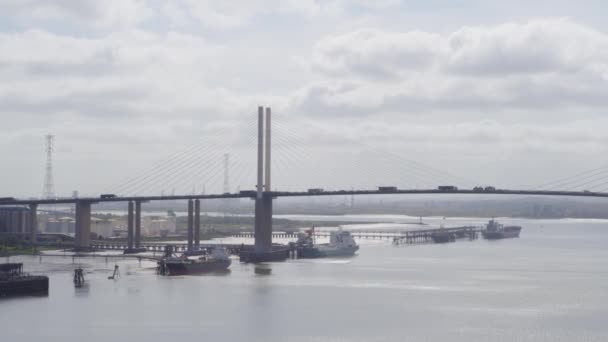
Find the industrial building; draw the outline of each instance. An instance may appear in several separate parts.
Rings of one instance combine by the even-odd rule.
[[[46,223],[45,230],[46,233],[53,233],[74,234],[75,232],[75,220],[71,217],[58,217],[60,218],[49,217]]]
[[[8,206],[6,207],[0,207],[0,234],[24,234],[27,232],[29,223],[29,208],[25,207],[17,206]]]

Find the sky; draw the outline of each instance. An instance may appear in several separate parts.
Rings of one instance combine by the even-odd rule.
[[[1,161],[0,196],[41,196],[45,169],[44,135],[55,135],[53,162],[55,192],[67,196],[74,190],[91,195],[138,183],[133,192],[222,191],[223,183],[223,153],[231,153],[230,188],[253,188],[255,119],[258,104],[271,107],[278,123],[273,164],[274,186],[283,190],[318,186],[355,188],[389,184],[404,187],[424,187],[461,180],[468,185],[493,185],[506,188],[528,188],[603,165],[608,151],[608,41],[605,1],[357,0],[251,0],[247,1],[163,0],[0,0],[0,149]],[[156,166],[166,172],[150,175]]]

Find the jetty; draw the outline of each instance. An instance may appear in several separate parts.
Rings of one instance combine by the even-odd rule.
[[[461,226],[463,227],[438,228],[411,230],[350,230],[352,236],[358,239],[387,240],[392,241],[394,245],[418,244],[435,242],[436,238],[438,234],[448,236],[450,241],[466,238],[472,240],[477,239],[482,228],[471,226]],[[297,238],[299,232],[273,232],[273,238]],[[255,232],[239,232],[233,236],[241,238],[255,238]],[[329,237],[331,230],[315,230],[314,237]]]
[[[393,239],[393,246],[403,245],[433,243],[452,242],[458,239],[466,239],[473,240],[478,238],[482,228],[470,226],[463,226],[465,227],[443,228],[429,229],[419,230],[403,231],[400,236],[395,236]],[[439,241],[438,236],[447,237],[444,241]]]

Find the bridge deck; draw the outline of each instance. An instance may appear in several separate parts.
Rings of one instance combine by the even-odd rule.
[[[414,194],[418,195],[427,194],[441,194],[445,195],[456,194],[489,195],[516,195],[551,196],[594,197],[608,197],[608,193],[604,192],[578,191],[536,190],[521,190],[499,189],[490,191],[470,190],[453,190],[449,191],[434,189],[403,189],[399,190],[386,191],[374,190],[345,190],[314,192],[290,192],[274,191],[268,193],[273,197],[302,197],[325,196],[350,195],[383,195]],[[198,195],[153,196],[130,196],[106,198],[93,197],[73,198],[39,199],[12,199],[8,200],[4,199],[0,201],[0,205],[18,205],[41,204],[72,204],[78,202],[88,202],[92,203],[107,202],[125,202],[129,201],[142,202],[173,200],[206,199],[241,198],[254,198],[256,194],[246,193]]]

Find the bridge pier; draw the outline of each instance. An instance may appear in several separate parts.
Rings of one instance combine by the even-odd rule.
[[[194,220],[194,245],[197,250],[200,246],[200,208],[200,201],[201,200],[197,199],[194,202],[194,211],[195,209],[194,215],[195,213]]]
[[[187,231],[187,250],[192,252],[193,248],[193,243],[194,231],[193,224],[194,226],[193,210],[194,212],[193,205],[193,200],[189,198],[188,203],[188,210]]]
[[[255,251],[260,253],[269,252],[271,251],[272,247],[272,195],[268,193],[264,193],[262,199],[256,199],[255,206],[255,216],[254,235]]]
[[[136,200],[135,205],[135,225],[134,242],[135,248],[139,248],[140,247],[141,239],[141,202]]]
[[[30,233],[30,243],[33,247],[34,246],[36,245],[37,235],[37,210],[38,204],[32,203],[33,204],[29,204],[29,228],[28,232]]]
[[[76,248],[74,248],[78,251],[86,251],[90,250],[91,216],[91,203],[83,201],[76,201],[76,208],[75,213],[76,227],[75,232]]]
[[[134,236],[134,205],[133,201],[129,201],[128,204],[127,226],[127,248],[128,250],[132,250],[134,246],[133,242]]]

